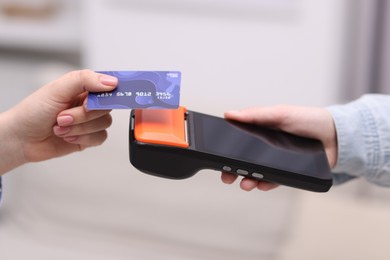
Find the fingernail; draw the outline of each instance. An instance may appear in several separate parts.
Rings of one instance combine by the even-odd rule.
[[[67,126],[73,123],[74,121],[73,117],[69,115],[63,115],[65,116],[61,116],[57,118],[57,122],[59,126]]]
[[[227,111],[226,113],[235,114],[240,114],[240,111],[236,110],[229,110],[231,111]]]
[[[101,75],[100,78],[100,82],[105,85],[110,86],[116,86],[118,82],[118,79],[116,77],[108,75]]]
[[[240,116],[241,114],[241,112],[240,111],[232,110],[233,111],[229,111],[225,112],[225,116]]]
[[[70,131],[70,127],[64,127],[58,126],[54,126],[53,130],[55,134],[56,135],[60,136],[65,134],[69,132]]]

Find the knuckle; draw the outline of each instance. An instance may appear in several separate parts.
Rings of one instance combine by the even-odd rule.
[[[91,70],[87,69],[82,69],[84,70],[80,70],[78,71],[78,75],[81,81],[84,82],[90,77],[93,72]]]
[[[94,140],[91,140],[92,145],[96,145],[94,146],[100,145],[105,142],[108,137],[108,135],[107,131],[102,131],[98,133],[95,136]],[[93,138],[92,135],[91,138]]]
[[[97,121],[96,120],[96,125],[100,126],[100,127],[105,129],[111,126],[113,121],[111,115],[109,114],[103,116],[98,119],[96,119]]]
[[[288,121],[290,116],[291,110],[291,106],[283,104],[282,104],[275,106],[273,111],[273,115],[272,115],[278,123],[282,124]]]
[[[106,117],[106,126],[109,127],[111,126],[113,122],[112,117],[109,113]]]
[[[92,73],[95,73],[91,70],[87,69],[83,69],[81,70],[76,70],[68,72],[65,76],[66,77],[73,79],[77,79],[79,81],[84,81],[89,77],[90,77]]]
[[[77,70],[71,71],[65,74],[64,77],[67,80],[71,81],[84,82],[86,81],[88,77],[90,77],[93,72],[94,71],[92,71],[88,69],[84,69],[82,70]]]

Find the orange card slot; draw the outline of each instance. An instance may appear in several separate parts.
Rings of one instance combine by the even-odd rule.
[[[141,142],[148,143],[181,147],[186,148],[189,146],[186,136],[186,123],[185,119],[186,107],[180,107],[177,109],[163,109],[159,110],[151,109],[141,109],[135,111],[134,126],[134,131],[135,139]]]

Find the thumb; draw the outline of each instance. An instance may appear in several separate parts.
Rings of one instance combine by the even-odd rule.
[[[89,70],[79,70],[70,72],[46,86],[46,90],[49,95],[53,97],[56,97],[57,101],[64,102],[69,102],[82,93],[86,91],[93,92],[101,92],[112,91],[116,86],[118,82],[117,78],[109,75],[97,73],[93,71]]]
[[[317,139],[325,141],[327,139],[332,139],[334,130],[333,120],[331,115],[325,108],[292,106],[286,105],[276,105],[278,106],[249,108],[239,111],[225,112],[225,118],[253,124],[261,125],[278,128],[279,129],[294,134]],[[331,135],[329,138],[325,135],[329,133]]]
[[[281,109],[272,107],[256,107],[254,108],[249,108],[239,111],[227,111],[224,115],[226,119],[234,120],[246,123],[256,124],[260,125],[273,126],[277,127],[284,123],[285,119],[286,119],[285,115],[285,111]]]

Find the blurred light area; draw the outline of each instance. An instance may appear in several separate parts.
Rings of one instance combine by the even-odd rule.
[[[0,3],[0,46],[24,49],[27,44],[31,50],[32,49],[43,51],[73,52],[78,50],[80,43],[80,21],[79,12],[75,11],[79,4],[78,1],[62,1],[56,0],[52,1],[42,0],[2,0]]]
[[[202,0],[198,1],[194,0],[167,0],[163,1],[153,0],[132,0],[128,1],[124,0],[114,0],[110,2],[110,6],[115,7],[137,9],[143,9],[147,11],[155,11],[168,13],[175,12],[178,14],[187,15],[205,16],[205,15],[221,17],[225,16],[229,19],[234,19],[238,17],[246,19],[258,19],[271,18],[275,21],[288,18],[290,16],[294,15],[294,12],[299,8],[301,0],[244,0],[240,1],[234,0]]]
[[[0,109],[3,110],[12,106],[39,87],[55,79],[65,73],[72,70],[79,68],[80,62],[80,39],[81,29],[80,24],[81,6],[79,1],[74,0],[66,1],[56,0],[52,1],[42,0],[0,0],[0,64],[1,88],[11,94],[6,97],[0,97]]]
[[[358,180],[333,189],[328,194],[317,194],[283,187],[268,193],[255,191],[247,193],[234,186],[222,185],[218,172],[204,170],[191,179],[179,181],[161,179],[140,173],[130,165],[128,158],[128,125],[129,111],[113,111],[114,122],[109,131],[109,138],[103,146],[47,162],[25,165],[4,176],[4,203],[0,211],[0,259],[151,259],[273,259],[277,260],[346,259],[390,259],[385,241],[390,241],[390,231],[385,224],[390,217],[389,191]],[[283,103],[303,105],[324,106],[340,102],[346,89],[344,84],[351,56],[350,18],[354,5],[352,0],[209,0],[128,0],[55,0],[0,0],[0,85],[3,93],[0,97],[0,109],[5,110],[42,85],[73,69],[86,68],[97,70],[181,70],[183,75],[181,103],[190,109],[221,116],[226,110]]]
[[[79,64],[79,58],[77,54],[65,54],[53,52],[43,53],[29,50],[25,51],[18,48],[17,50],[3,49],[0,48],[0,87],[3,92],[8,94],[0,96],[0,111],[3,111],[11,107],[38,88],[64,74],[67,72],[78,68]]]

